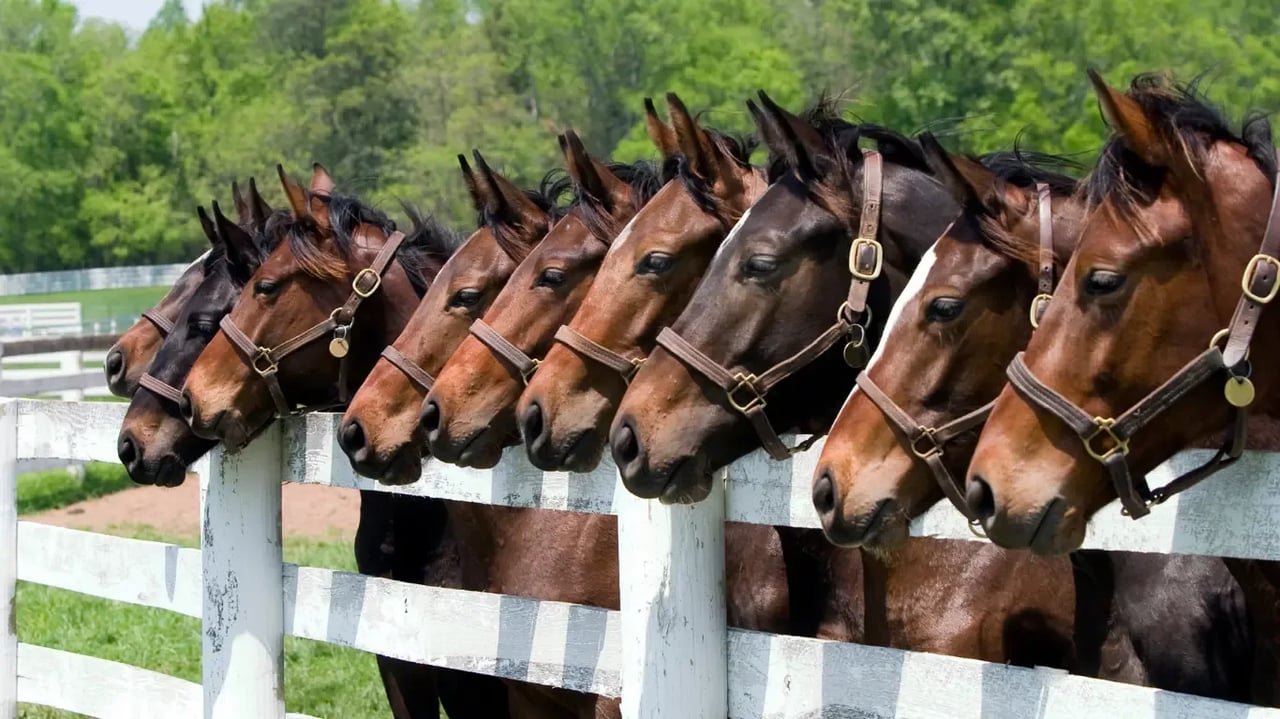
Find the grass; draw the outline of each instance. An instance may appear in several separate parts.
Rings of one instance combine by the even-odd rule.
[[[18,477],[18,514],[35,513],[58,508],[77,502],[110,494],[134,486],[122,465],[95,462],[84,465],[84,478],[80,480],[64,470],[51,470],[26,473]]]
[[[138,316],[144,310],[154,305],[168,290],[167,286],[128,288],[51,293],[0,297],[0,304],[26,304],[68,302],[80,302],[82,306],[82,321],[88,322],[126,316]]]

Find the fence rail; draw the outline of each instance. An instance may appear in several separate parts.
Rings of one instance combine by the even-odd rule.
[[[723,520],[814,526],[808,503],[809,475],[818,450],[778,464],[753,455],[729,467],[710,500],[693,507],[669,507],[632,498],[609,468],[587,474],[541,473],[512,451],[493,471],[463,470],[428,461],[423,482],[403,488],[384,487],[353,476],[335,449],[331,414],[290,419],[235,456],[216,452],[201,463],[204,545],[201,550],[18,522],[13,509],[13,460],[44,456],[80,461],[113,459],[122,406],[19,400],[0,405],[0,615],[11,610],[14,561],[19,579],[204,618],[203,712],[206,717],[282,717],[280,640],[288,634],[440,666],[622,697],[625,717],[687,716],[703,717],[900,716],[1065,717],[1124,714],[1128,717],[1280,717],[1280,711],[1067,675],[1053,670],[1018,668],[929,654],[723,628]],[[279,480],[449,497],[502,505],[616,513],[619,517],[622,611],[416,585],[281,562],[279,551]],[[1239,556],[1280,559],[1275,540],[1247,515],[1275,518],[1277,455],[1251,454],[1228,473],[1181,496],[1181,505],[1156,509],[1158,529],[1142,529],[1152,518],[1119,524],[1107,509],[1091,529],[1088,545],[1155,551],[1233,550]],[[14,696],[49,700],[50,677],[25,678],[6,695],[9,677],[30,672],[70,672],[102,661],[46,655],[0,634],[0,719]],[[174,695],[173,701],[192,701],[193,688],[112,667],[87,676],[123,687],[133,676]],[[913,531],[971,540],[963,524],[929,514]],[[136,704],[111,705],[107,687],[86,714],[120,717]],[[1219,540],[1203,525],[1218,516],[1217,504],[1237,507]],[[74,673],[58,675],[75,684],[87,678]],[[1172,463],[1192,461],[1186,452]]]
[[[162,286],[172,285],[187,267],[186,263],[173,264],[95,268],[0,275],[0,295],[22,295],[93,290]]]

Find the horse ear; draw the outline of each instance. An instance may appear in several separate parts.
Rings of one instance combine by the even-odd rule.
[[[310,209],[306,193],[298,183],[288,176],[282,165],[277,165],[277,171],[284,192],[294,218],[299,219],[310,217]]]
[[[770,146],[771,150],[783,156],[794,170],[802,179],[811,180],[821,177],[817,161],[825,154],[825,142],[819,132],[803,119],[777,105],[762,89],[757,93],[764,109],[771,117],[779,135],[776,147]]]
[[[646,116],[646,130],[648,135],[661,154],[664,160],[672,157],[679,153],[679,148],[674,130],[663,122],[658,116],[652,99],[645,97],[644,101]]]
[[[962,206],[981,206],[981,196],[975,188],[958,169],[953,159],[932,133],[924,132],[917,137],[927,163],[955,201]]]
[[[612,214],[615,208],[628,200],[628,186],[613,173],[607,166],[592,159],[575,131],[569,130],[559,137],[560,145],[565,158],[566,168],[571,178],[580,191],[592,202]]]
[[[668,111],[680,150],[684,155],[694,173],[699,177],[713,181],[717,178],[718,163],[714,146],[706,132],[699,126],[686,107],[676,94],[669,92],[666,96]]]
[[[256,270],[260,262],[257,247],[251,235],[223,215],[217,202],[212,203],[217,232],[226,248],[226,255],[228,264],[234,278],[245,282]]]
[[[249,177],[249,193],[248,200],[250,207],[251,226],[255,232],[259,232],[264,229],[267,221],[273,210],[261,195],[256,186],[255,178]]]
[[[320,225],[327,228],[329,224],[329,217],[327,200],[331,197],[335,184],[331,176],[319,162],[313,164],[313,170],[309,193],[309,200],[311,215]]]
[[[478,178],[463,154],[459,154],[457,158],[464,177],[464,182],[472,202],[473,207],[477,213],[483,214],[492,201],[488,191],[488,185]]]
[[[237,181],[232,180],[232,194],[234,206],[236,211],[238,224],[245,226],[249,226],[252,222],[252,213],[251,208],[248,202],[241,192]]]
[[[219,245],[221,241],[217,234],[215,227],[205,210],[203,206],[197,206],[197,213],[204,233],[211,245],[215,247]]]
[[[1139,104],[1130,97],[1109,85],[1096,70],[1090,68],[1088,75],[1099,101],[1101,111],[1108,125],[1123,138],[1125,146],[1148,164],[1159,167],[1165,167],[1170,160],[1171,154],[1155,124]]]
[[[473,158],[476,163],[481,180],[478,184],[485,186],[488,200],[486,208],[491,216],[506,224],[519,227],[530,226],[545,220],[546,213],[512,182],[500,174],[491,169],[478,150],[473,150]]]
[[[949,154],[932,134],[925,132],[917,138],[923,150],[927,162],[958,204],[977,209],[1008,224],[1012,220],[1011,215],[1024,213],[1030,208],[1030,195],[1020,188],[1000,178],[986,166],[966,156]]]

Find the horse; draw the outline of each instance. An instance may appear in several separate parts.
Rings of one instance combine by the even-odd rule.
[[[185,268],[175,283],[156,305],[142,312],[140,318],[121,335],[105,355],[103,364],[108,388],[112,394],[124,398],[130,398],[137,389],[139,379],[150,365],[162,341],[173,329],[181,309],[194,294],[204,278],[204,270],[209,253],[205,252]],[[250,177],[248,198],[241,194],[238,184],[233,182],[232,191],[240,227],[251,232],[260,231],[271,211],[258,192],[255,181]]]
[[[764,172],[748,163],[755,143],[702,128],[675,94],[667,94],[670,127],[657,116],[652,100],[645,99],[647,132],[664,159],[665,174],[680,181],[668,183],[636,214],[612,243],[580,308],[554,335],[554,341],[521,396],[515,410],[530,461],[543,470],[589,471],[598,465],[607,443],[608,426],[630,379],[652,349],[657,332],[679,314],[729,228],[764,191],[767,183]]]
[[[419,478],[426,443],[418,431],[422,403],[447,359],[467,335],[468,327],[484,314],[520,262],[530,254],[553,224],[567,212],[567,207],[555,207],[555,200],[567,190],[567,176],[547,175],[538,190],[523,191],[491,168],[477,151],[474,156],[478,171],[474,172],[464,156],[457,157],[478,215],[478,229],[460,245],[443,266],[406,325],[351,400],[339,426],[338,441],[357,473],[394,485],[412,483]]]
[[[1141,75],[1122,93],[1091,70],[1089,76],[1112,134],[1084,188],[1091,207],[1079,241],[1035,335],[1009,366],[1010,385],[1001,391],[977,443],[967,476],[966,500],[993,542],[1046,554],[1066,552],[1082,544],[1088,519],[1117,497],[1128,515],[1138,519],[1153,506],[1231,462],[1244,449],[1244,409],[1254,404],[1265,416],[1275,417],[1280,386],[1270,364],[1243,362],[1251,349],[1264,358],[1278,349],[1277,318],[1261,311],[1277,285],[1275,221],[1276,153],[1265,118],[1252,117],[1237,134],[1192,86],[1181,86],[1160,75]],[[1275,563],[1226,560],[1247,595],[1261,660],[1255,663],[1254,690],[1273,704],[1280,696],[1280,653],[1276,648],[1280,632],[1280,571]],[[1182,448],[1226,426],[1228,438],[1209,463],[1161,488],[1150,490],[1142,476]]]
[[[611,448],[628,491],[667,502],[698,502],[709,492],[710,473],[760,445],[779,458],[789,455],[774,427],[826,430],[853,378],[847,363],[865,362],[862,343],[878,340],[896,288],[959,210],[914,143],[885,128],[845,123],[832,108],[816,113],[807,121],[782,109],[761,92],[762,107],[749,106],[772,155],[771,186],[731,230],[679,320],[659,336],[658,347],[632,379],[612,426]],[[1066,666],[1072,662],[1070,597],[1059,586],[1066,562],[1052,562],[939,540],[912,541],[889,556],[842,552],[836,561],[862,564],[865,642],[1015,663]],[[939,580],[945,566],[966,566],[966,581],[959,586]],[[875,141],[875,154],[860,151],[863,137]],[[939,614],[958,618],[941,624]],[[837,341],[848,338],[842,352]]]
[[[274,246],[242,288],[232,311],[219,322],[221,328],[195,360],[176,404],[198,437],[225,442],[234,451],[279,415],[291,413],[291,398],[322,404],[335,396],[340,400],[349,384],[363,379],[378,352],[403,325],[408,314],[457,241],[451,232],[433,221],[420,221],[412,236],[403,237],[387,217],[353,198],[333,193],[334,183],[322,166],[315,165],[309,193],[278,169],[291,210],[290,220],[276,228]],[[457,562],[440,500],[361,491],[361,516],[354,547],[360,573],[416,583],[457,584]],[[487,717],[507,715],[506,699],[492,678],[422,666],[380,655],[377,661],[392,712],[398,718],[438,716],[441,704],[452,717]],[[327,356],[319,362],[308,346],[284,355],[237,354],[246,345],[229,340],[226,334],[240,332],[246,316],[253,318],[257,344],[269,343],[298,325],[330,321],[314,340],[329,339]],[[246,407],[218,408],[217,413],[233,413],[234,420],[200,421],[206,391],[221,399],[243,400]],[[326,310],[322,319],[315,302],[346,295],[342,313]],[[258,359],[252,370],[264,387],[245,375],[243,361]],[[356,321],[376,316],[378,321],[355,328]],[[348,355],[361,364],[343,371]],[[226,378],[251,385],[226,388]]]
[[[498,462],[504,448],[518,440],[515,403],[550,346],[557,328],[579,308],[613,239],[621,229],[658,190],[662,181],[656,168],[647,162],[604,164],[591,159],[574,132],[568,131],[560,138],[568,169],[578,189],[579,199],[518,266],[481,319],[475,321],[437,377],[421,409],[420,424],[432,456],[443,462],[490,469]]]
[[[828,537],[838,545],[894,548],[907,538],[908,522],[946,496],[967,512],[956,477],[963,475],[987,405],[1004,386],[1003,366],[1029,338],[1061,269],[1078,239],[1087,207],[1074,179],[1053,171],[1054,166],[1072,166],[1065,159],[1018,151],[994,153],[981,159],[948,155],[930,134],[919,138],[931,166],[963,210],[917,268],[886,323],[890,326],[832,427],[815,470],[814,504]],[[1222,562],[1216,558],[1086,550],[1071,554],[1076,591],[1075,641],[1078,673],[1233,700],[1247,699],[1247,669],[1252,647],[1246,632],[1243,597]]]

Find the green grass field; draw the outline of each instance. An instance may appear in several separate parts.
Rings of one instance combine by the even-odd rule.
[[[138,316],[144,310],[154,305],[168,290],[167,286],[54,293],[13,296],[0,296],[0,304],[26,304],[68,302],[80,302],[82,306],[82,321],[89,322],[124,316]]]
[[[200,621],[161,610],[113,602],[63,590],[19,582],[17,598],[17,624],[20,641],[113,660],[199,682],[200,678]],[[336,719],[389,716],[373,656],[362,652],[291,637],[285,640],[286,705],[289,711]],[[111,465],[91,465],[83,485],[61,471],[24,474],[19,481],[20,513],[42,511],[127,487]],[[287,562],[355,571],[351,544],[345,541],[323,542],[286,538],[284,552]],[[19,705],[20,719],[65,719],[79,715],[42,707]],[[196,546],[195,537],[163,537],[144,529],[129,529],[120,533],[139,538]]]

